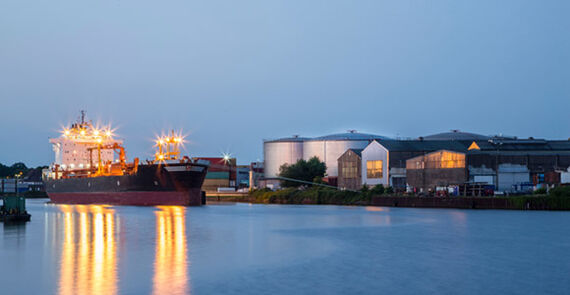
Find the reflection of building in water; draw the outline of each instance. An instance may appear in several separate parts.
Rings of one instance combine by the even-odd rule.
[[[63,215],[64,236],[63,241],[59,287],[59,294],[117,294],[117,248],[115,237],[117,227],[113,210],[98,205],[78,206],[63,205],[59,206]]]
[[[188,286],[187,261],[187,252],[185,226],[185,208],[174,206],[159,206],[156,212],[156,225],[157,237],[155,255],[155,268],[153,282],[153,294],[186,294]]]

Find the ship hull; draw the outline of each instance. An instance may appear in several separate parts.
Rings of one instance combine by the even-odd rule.
[[[53,203],[70,204],[99,204],[120,205],[143,206],[176,205],[174,206],[198,206],[202,204],[201,189],[187,192],[165,191],[160,191],[150,192],[146,191],[120,192],[82,192],[52,193],[49,194],[50,199]]]
[[[136,173],[131,175],[72,178],[49,180],[45,182],[47,194],[53,203],[68,204],[99,204],[145,206],[171,205],[188,206],[198,206],[202,204],[202,193],[201,188],[207,171],[208,165],[190,163],[181,163],[177,164],[158,164],[141,165]]]

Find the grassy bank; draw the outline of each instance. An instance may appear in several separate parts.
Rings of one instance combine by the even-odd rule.
[[[291,188],[280,190],[279,191],[261,190],[251,192],[247,198],[247,201],[254,203],[279,204],[324,204],[347,205],[367,205],[371,204],[371,196],[360,192],[345,191],[341,191],[333,189],[323,188],[313,188],[302,190]]]
[[[562,192],[556,191],[543,195],[533,195],[502,197],[448,197],[444,198],[434,197],[421,197],[393,194],[376,194],[370,191],[364,192],[341,191],[325,188],[311,188],[302,190],[293,188],[289,188],[277,191],[263,190],[253,191],[246,197],[232,199],[231,201],[270,204],[321,204],[344,205],[370,205],[404,207],[445,208],[498,209],[531,210],[570,210],[570,194],[566,194],[570,190]]]

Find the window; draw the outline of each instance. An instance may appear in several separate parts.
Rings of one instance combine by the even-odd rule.
[[[383,161],[381,160],[375,160],[373,161],[367,161],[367,178],[382,178],[383,176]]]
[[[442,151],[437,153],[432,153],[425,156],[426,168],[438,169],[453,168],[465,168],[465,155],[460,153],[456,153],[447,151]]]
[[[350,161],[346,162],[342,162],[342,175],[345,179],[352,178],[357,178],[357,163],[353,161]]]

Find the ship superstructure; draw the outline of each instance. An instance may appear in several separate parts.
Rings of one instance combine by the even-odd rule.
[[[63,130],[59,138],[50,139],[55,153],[55,160],[46,176],[46,191],[53,202],[60,203],[85,204],[158,205],[199,205],[203,202],[201,189],[209,164],[180,155],[180,149],[185,139],[172,131],[170,135],[161,137],[156,140],[157,151],[154,159],[148,160],[142,165],[136,157],[132,162],[127,163],[125,150],[121,141],[114,138],[112,128],[95,128],[92,123],[85,120],[85,113],[82,111],[80,120]]]
[[[80,119],[68,127],[63,129],[60,137],[50,139],[55,156],[55,160],[52,166],[52,171],[51,178],[59,178],[71,176],[94,176],[114,173],[115,174],[119,173],[119,167],[125,164],[126,160],[122,140],[115,139],[111,126],[100,128],[93,125],[91,121],[85,121],[85,112],[82,110]]]

